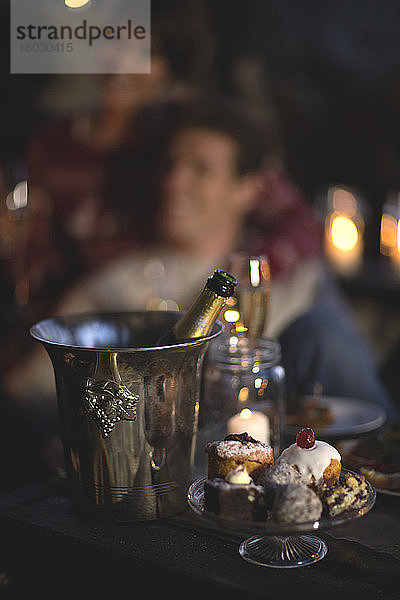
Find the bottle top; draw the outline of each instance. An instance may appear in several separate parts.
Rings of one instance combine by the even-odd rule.
[[[227,298],[231,297],[234,292],[237,281],[232,275],[222,270],[215,270],[213,274],[208,278],[206,286],[212,291],[218,295]]]

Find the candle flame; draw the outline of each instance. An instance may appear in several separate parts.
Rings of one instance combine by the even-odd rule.
[[[359,237],[357,228],[353,220],[345,216],[336,216],[333,220],[331,226],[331,233],[333,245],[340,250],[345,251],[350,251],[356,247]]]
[[[244,408],[240,413],[240,417],[244,419],[250,419],[252,415],[252,411],[250,409],[246,408]]]
[[[81,8],[90,2],[90,0],[64,0],[65,5],[70,8]]]

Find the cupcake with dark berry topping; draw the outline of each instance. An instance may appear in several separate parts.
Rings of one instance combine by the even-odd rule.
[[[206,445],[205,450],[208,456],[208,479],[213,479],[218,477],[223,479],[234,469],[239,465],[243,465],[246,469],[249,475],[255,479],[266,469],[274,464],[272,447],[251,437],[247,432],[238,434],[230,434],[226,436],[224,440],[211,442]]]
[[[298,471],[303,478],[310,484],[318,486],[324,483],[329,486],[334,484],[338,480],[341,470],[341,456],[337,449],[326,442],[315,439],[314,431],[310,428],[303,428],[298,433],[296,437],[296,442],[282,452],[275,464],[286,463]]]

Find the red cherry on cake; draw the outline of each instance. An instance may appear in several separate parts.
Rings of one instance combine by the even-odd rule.
[[[296,444],[301,448],[305,449],[309,449],[313,447],[315,443],[315,435],[313,429],[309,428],[303,428],[297,433],[296,440]]]

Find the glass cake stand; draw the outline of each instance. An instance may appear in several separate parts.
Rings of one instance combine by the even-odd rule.
[[[223,519],[217,515],[204,509],[204,483],[207,479],[204,477],[195,481],[188,490],[188,503],[191,509],[202,519],[220,528],[227,529],[243,535],[254,534],[243,541],[239,547],[239,554],[244,560],[258,565],[275,568],[292,568],[310,565],[320,560],[326,555],[328,548],[326,543],[318,537],[307,533],[319,530],[325,530],[335,526],[344,524],[352,520],[363,516],[369,512],[375,503],[376,493],[371,484],[367,480],[367,498],[365,503],[360,509],[350,509],[335,517],[321,517],[319,520],[288,525],[280,525],[272,520],[260,521],[242,521]],[[343,468],[339,480],[344,481],[345,473],[353,473]]]

